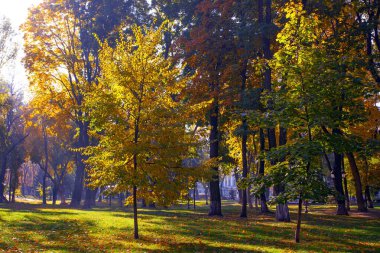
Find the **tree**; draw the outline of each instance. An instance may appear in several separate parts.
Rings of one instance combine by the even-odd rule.
[[[25,66],[28,72],[32,89],[37,93],[45,97],[45,103],[52,103],[58,105],[60,110],[66,113],[64,117],[71,120],[78,128],[77,141],[74,148],[86,148],[92,141],[88,134],[89,123],[87,119],[91,112],[85,110],[83,103],[87,92],[95,88],[100,72],[98,53],[99,45],[93,34],[97,33],[99,38],[104,39],[111,37],[116,27],[121,24],[124,20],[126,10],[134,9],[133,1],[86,1],[56,0],[46,0],[30,10],[28,21],[23,25],[26,55],[24,59]],[[85,163],[86,157],[79,154],[77,158],[76,176],[71,205],[79,207],[82,197],[83,186],[85,179]],[[95,202],[94,191],[87,187],[84,206],[90,208]],[[131,22],[135,20],[132,14],[129,18]],[[115,10],[115,4],[119,4]]]
[[[62,195],[64,194],[64,188],[63,184],[64,178],[74,169],[73,162],[74,157],[69,148],[73,146],[74,132],[73,127],[70,121],[62,115],[60,110],[53,104],[42,105],[40,96],[37,93],[29,103],[29,111],[26,116],[28,119],[28,130],[32,135],[26,142],[26,146],[31,162],[38,165],[43,174],[42,181],[42,192],[43,204],[46,204],[48,180],[50,180],[52,187],[53,206],[56,204],[58,192]]]
[[[289,200],[298,198],[298,214],[295,241],[300,243],[301,218],[303,201],[308,199],[323,200],[327,195],[328,191],[323,180],[320,162],[320,156],[323,151],[323,146],[318,136],[318,132],[315,126],[317,124],[320,111],[312,97],[316,92],[319,83],[314,83],[314,70],[320,68],[321,59],[324,55],[319,53],[324,49],[313,43],[320,31],[319,21],[315,14],[306,14],[302,3],[292,1],[285,5],[284,11],[287,21],[283,29],[279,32],[277,39],[282,47],[274,54],[274,58],[270,63],[278,79],[275,92],[267,93],[263,103],[273,108],[271,116],[276,118],[281,125],[293,132],[287,144],[279,147],[270,149],[267,153],[267,161],[284,161],[277,163],[272,163],[272,167],[268,170],[266,175],[257,179],[256,192],[264,186],[283,185],[283,189],[272,199],[276,203],[284,204]]]
[[[13,153],[21,150],[19,146],[24,142],[28,135],[24,133],[24,120],[22,116],[23,110],[22,98],[20,94],[15,92],[12,85],[7,84],[2,82],[0,85],[0,90],[3,95],[3,105],[0,109],[0,162],[1,160],[0,169],[0,203],[8,201],[4,195],[4,182],[6,171],[8,167],[8,161],[10,154],[14,158],[13,161],[22,159]],[[13,168],[17,167],[15,164]]]
[[[355,139],[348,134],[348,128],[366,120],[362,98],[371,94],[373,83],[367,79],[367,73],[364,67],[365,57],[356,54],[356,49],[362,49],[360,38],[353,36],[344,24],[351,19],[352,11],[351,7],[338,3],[324,7],[334,9],[336,15],[332,22],[330,16],[317,12],[307,12],[302,8],[302,4],[295,2],[290,2],[289,6],[293,5],[293,10],[288,11],[287,15],[288,21],[278,36],[278,40],[282,47],[276,54],[276,69],[279,82],[279,95],[287,99],[278,104],[277,110],[285,112],[292,108],[290,99],[294,100],[299,89],[303,90],[308,111],[309,119],[301,115],[301,119],[309,121],[311,129],[315,132],[314,137],[323,143],[324,153],[329,152],[334,153],[334,163],[331,168],[335,186],[338,205],[338,214],[347,214],[342,183],[342,154],[355,152]],[[351,158],[351,170],[356,176],[355,182],[359,209],[365,211],[361,207],[362,198],[360,182],[360,177],[354,164]],[[294,116],[287,114],[283,119]],[[354,46],[347,49],[347,43]],[[336,16],[342,17],[336,20]],[[322,31],[332,31],[327,33]]]
[[[188,170],[182,167],[182,160],[189,155],[190,136],[186,132],[186,115],[193,112],[187,103],[181,101],[179,96],[188,82],[188,78],[181,78],[181,71],[170,58],[166,59],[159,47],[163,33],[168,25],[165,21],[156,31],[152,28],[133,26],[133,36],[124,35],[121,30],[114,49],[107,42],[101,43],[100,63],[103,73],[98,88],[94,91],[86,102],[93,112],[91,119],[91,126],[92,132],[99,141],[98,145],[87,148],[84,154],[88,154],[89,175],[93,186],[106,186],[113,185],[121,191],[132,190],[132,199],[134,215],[134,238],[138,240],[137,200],[138,196],[148,196],[159,204],[167,205],[178,199],[187,182],[187,174],[195,169]]]
[[[195,19],[194,25],[190,27],[189,32],[179,42],[185,53],[187,63],[195,72],[195,77],[191,85],[187,86],[187,93],[193,104],[202,103],[208,103],[208,107],[198,120],[200,122],[204,121],[204,115],[206,115],[208,124],[210,128],[209,142],[210,148],[210,159],[216,160],[220,159],[220,142],[222,141],[220,127],[223,121],[222,114],[225,110],[226,106],[234,101],[233,96],[229,91],[228,84],[224,78],[225,71],[231,56],[229,51],[234,49],[233,44],[233,34],[230,29],[224,29],[229,26],[234,21],[226,18],[224,10],[229,10],[234,2],[230,1],[223,2],[219,1],[202,1],[196,6]],[[220,190],[219,185],[219,168],[215,162],[215,167],[212,168],[213,174],[210,184],[210,208],[209,215],[222,215]]]

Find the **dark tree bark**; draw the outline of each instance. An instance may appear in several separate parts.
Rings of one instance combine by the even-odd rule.
[[[208,192],[209,194],[209,189],[205,187],[204,186],[205,190],[205,198],[206,202],[205,205],[208,205],[209,196]]]
[[[96,205],[96,189],[93,189],[89,188],[86,184],[84,185],[85,189],[85,193],[84,206],[82,206],[86,209],[90,209],[94,206]],[[89,146],[88,124],[89,123],[85,122],[84,121],[83,126],[84,124],[83,139],[83,147],[85,147]],[[82,157],[81,161],[80,162],[83,169],[84,178],[87,180],[89,180],[89,176],[85,170],[85,165],[83,160],[87,159],[87,157]],[[83,186],[82,184],[82,188],[83,190]]]
[[[43,170],[44,170],[43,181],[42,187],[43,195],[43,204],[45,205],[47,204],[46,199],[46,182],[48,170],[49,157],[48,154],[48,138],[45,125],[43,125],[42,128],[44,144],[44,150],[45,162]]]
[[[365,190],[365,199],[367,206],[367,208],[374,208],[374,207],[370,192],[370,186],[368,185],[369,171],[369,166],[368,162],[367,157],[364,157],[365,167],[366,171]],[[374,139],[376,139],[376,134],[374,134]],[[380,3],[379,5],[379,13],[380,11]]]
[[[350,201],[347,182],[347,178],[345,175],[343,178],[344,190],[346,203],[346,207],[347,211],[350,211]],[[346,175],[345,170],[344,159],[344,155],[342,155],[342,174]]]
[[[246,115],[242,114],[242,140],[241,144],[242,152],[242,176],[243,180],[247,179],[248,173],[247,149],[248,130],[248,126],[247,122]],[[246,85],[247,75],[246,77],[247,65],[248,61],[244,61],[243,65],[244,63],[243,69],[241,72],[241,101],[243,110],[243,112],[246,105],[245,97],[246,89]],[[242,190],[241,188],[242,194],[242,206],[241,210],[240,217],[247,217],[247,188],[243,188]]]
[[[123,207],[124,199],[124,193],[119,193],[119,199],[118,197],[119,203],[119,207]]]
[[[288,206],[287,202],[283,203],[278,203],[276,206],[276,219],[277,221],[290,222],[290,215]],[[280,127],[279,138],[279,145],[281,146],[286,144],[287,142],[287,131],[284,127]],[[280,194],[281,193],[285,190],[284,187],[286,186],[282,185],[284,184],[274,185],[274,191],[276,195]],[[280,162],[282,162],[285,160],[285,156],[284,158],[281,158]]]
[[[164,57],[166,60],[169,56],[170,48],[172,44],[172,33],[168,31],[165,31],[164,34],[164,40],[165,46]]]
[[[103,198],[102,191],[103,193],[103,189],[101,188],[99,188],[98,203],[101,203]]]
[[[196,183],[194,184],[193,195],[193,208],[195,211],[196,207]]]
[[[367,67],[371,74],[374,80],[379,84],[380,84],[380,74],[379,74],[377,65],[374,59],[373,50],[373,45],[377,45],[379,51],[380,42],[378,33],[378,29],[380,8],[380,4],[378,4],[378,9],[376,13],[376,14],[371,10],[369,10],[367,22],[370,24],[368,25],[374,27],[371,29],[367,29],[366,40],[367,47],[366,51],[368,58],[368,65]],[[373,37],[374,38],[374,42],[376,43],[373,43]],[[373,36],[373,32],[374,34],[376,36]]]
[[[16,185],[14,185],[12,190],[11,203],[15,203],[15,199]]]
[[[269,211],[267,204],[265,191],[265,187],[260,195],[261,211],[261,213],[268,213]],[[264,152],[265,150],[265,137],[264,132],[262,128],[260,128],[260,148],[261,152]],[[263,176],[264,174],[265,162],[262,158],[262,160],[260,160],[259,174]]]
[[[136,152],[133,156],[133,171],[134,175],[133,178],[135,181],[135,185],[134,183],[132,192],[133,198],[133,204],[134,224],[134,239],[139,239],[138,226],[138,219],[137,198],[137,186],[136,184],[137,178],[138,162],[137,157],[138,159],[138,155]],[[137,145],[139,138],[139,129],[141,106],[141,96],[139,99],[138,111],[138,115],[135,121],[134,126],[135,126],[134,133],[134,144]],[[142,87],[140,84],[140,89],[142,89]]]
[[[356,195],[358,210],[360,212],[366,212],[367,210],[363,196],[363,192],[362,187],[359,170],[356,164],[355,158],[353,154],[354,153],[348,152],[346,155],[348,159],[350,166],[351,170],[354,180]]]
[[[42,184],[42,204],[46,205],[47,203],[46,189],[46,185],[47,173],[45,168],[44,171],[44,172]]]
[[[303,199],[302,201],[302,196],[300,195],[298,203],[297,220],[297,224],[295,234],[295,242],[298,243],[300,242],[300,235],[302,215],[302,205]]]
[[[79,153],[77,153],[76,158],[76,168],[74,186],[70,206],[75,207],[79,207],[82,199],[83,185],[84,181],[85,169],[85,164],[83,163],[83,159],[84,159],[83,155]],[[79,128],[80,129],[79,136],[78,146],[80,147],[84,147],[84,136],[87,134],[84,128],[83,122],[78,122]]]
[[[9,175],[9,179],[8,186],[9,184],[8,193],[8,201],[11,202],[11,195],[13,186],[12,181],[13,176],[13,172],[11,169]]]
[[[93,189],[86,187],[85,195],[85,199],[83,207],[85,209],[91,209],[94,205],[95,207],[96,199],[96,189]]]
[[[82,157],[83,158],[81,154],[77,154],[76,157],[76,169],[75,176],[74,187],[70,204],[71,207],[79,207],[81,202],[83,189],[84,173],[84,165],[82,161]]]
[[[0,156],[1,162],[0,180],[0,203],[7,203],[8,201],[6,197],[4,195],[4,185],[3,183],[5,178],[7,163],[7,155],[5,154],[1,154],[1,158]]]
[[[248,203],[249,209],[253,209],[253,206],[252,195],[250,194],[251,190],[251,186],[249,186],[247,190]]]
[[[336,194],[336,199],[338,207],[337,211],[337,215],[348,215],[348,213],[345,204],[345,197],[343,189],[342,180],[342,170],[341,166],[342,162],[342,155],[338,153],[334,152],[334,162],[333,171],[334,179],[333,177]]]
[[[137,187],[135,186],[133,186],[133,204],[134,222],[134,239],[139,239],[138,227],[138,223],[137,202]]]
[[[368,208],[374,208],[373,202],[371,197],[370,190],[369,186],[367,185],[366,184],[365,190],[365,194]]]
[[[52,200],[52,204],[55,205],[56,205],[57,198],[58,196],[58,192],[59,186],[54,183],[52,191],[52,196],[53,194],[52,198],[53,198]]]
[[[263,29],[262,34],[262,39],[264,58],[269,60],[271,57],[270,45],[270,41],[265,31]],[[264,74],[264,82],[263,86],[264,90],[271,91],[271,70],[267,65]],[[258,0],[258,21],[261,26],[265,25],[264,24],[264,4],[263,0]],[[269,144],[270,148],[276,143],[274,129],[268,127],[267,131]],[[260,194],[261,204],[261,212],[265,213],[269,211],[266,202],[265,189],[263,189],[264,193]],[[265,23],[269,22],[271,22],[271,7],[270,9],[271,1],[267,0],[266,5],[266,10]],[[264,129],[260,129],[260,148],[261,152],[265,151],[265,136],[263,130]],[[260,160],[260,168],[259,173],[264,176],[264,168],[265,164],[264,160]]]
[[[213,172],[212,178],[209,184],[210,184],[209,191],[210,189],[210,205],[209,216],[222,216],[220,191],[219,184],[219,171],[217,166],[212,168]],[[218,126],[219,108],[217,100],[215,100],[210,115],[210,123],[211,127],[210,136],[210,158],[217,158],[219,155],[219,139]]]
[[[191,201],[190,196],[190,190],[189,188],[187,195],[187,208],[189,211],[190,207],[190,199]]]
[[[59,192],[61,200],[61,201],[60,205],[66,205],[67,203],[66,204],[65,190],[64,183],[60,183],[62,184],[59,187]]]

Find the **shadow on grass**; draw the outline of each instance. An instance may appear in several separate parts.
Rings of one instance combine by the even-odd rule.
[[[89,229],[97,225],[94,222],[88,221],[68,219],[54,219],[44,218],[42,214],[38,215],[25,215],[24,218],[13,225],[12,228],[15,232],[14,235],[18,240],[16,245],[21,243],[28,246],[28,248],[31,252],[44,250],[49,252],[59,250],[69,252],[106,252],[101,248],[104,246],[98,245],[98,241],[91,238],[88,234]],[[10,248],[7,245],[5,249]]]
[[[198,212],[193,213],[189,212],[178,214],[178,211],[143,210],[140,215],[141,219],[148,224],[144,229],[147,233],[159,235],[154,239],[164,241],[169,239],[162,235],[176,235],[187,239],[185,241],[200,240],[207,243],[207,250],[213,251],[213,244],[217,242],[219,251],[248,251],[245,245],[259,245],[263,247],[269,246],[280,251],[285,249],[311,251],[320,252],[324,249],[328,251],[343,252],[373,251],[380,252],[379,240],[380,228],[380,220],[358,218],[314,213],[310,214],[304,214],[303,218],[302,239],[302,244],[297,244],[293,242],[293,238],[295,223],[274,223],[274,215],[262,215],[257,212],[251,212],[250,218],[246,219],[237,218],[237,212],[229,213],[222,218],[208,217],[206,213]],[[183,247],[184,243],[173,240],[169,240],[168,244],[171,250]],[[189,249],[195,251],[204,251],[198,247],[188,245]],[[119,217],[130,217],[129,214],[114,214]],[[292,219],[296,219],[295,213],[291,213]],[[222,246],[228,244],[235,245],[230,247]],[[148,241],[152,240],[144,239]]]
[[[49,205],[36,204],[18,203],[11,203],[9,204],[0,204],[0,209],[2,209],[2,211],[9,212],[14,212],[16,211],[22,213],[27,213],[31,212],[36,213],[42,213],[48,215],[75,215],[75,213],[74,212],[70,212],[70,210],[75,210],[64,207]]]

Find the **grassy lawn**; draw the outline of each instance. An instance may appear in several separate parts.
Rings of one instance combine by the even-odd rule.
[[[332,206],[310,206],[310,213],[303,216],[304,220],[302,229],[301,244],[293,243],[295,212],[295,206],[291,206],[293,222],[289,223],[276,223],[273,215],[262,215],[251,209],[247,220],[238,218],[239,210],[239,205],[227,201],[224,205],[224,218],[207,217],[207,207],[203,206],[194,211],[183,208],[153,210],[149,209],[140,209],[139,220],[141,240],[136,241],[132,239],[133,220],[131,210],[127,208],[123,210],[105,208],[97,208],[91,211],[62,208],[43,207],[37,204],[25,203],[10,205],[4,204],[0,205],[0,252],[166,252],[319,252],[380,252],[380,209],[372,210],[369,214],[362,216],[356,213],[348,217],[340,217],[333,215],[334,210]]]

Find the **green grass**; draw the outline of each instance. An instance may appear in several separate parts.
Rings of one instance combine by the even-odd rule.
[[[334,209],[330,206],[311,206],[309,214],[305,214],[302,229],[301,244],[293,243],[293,238],[295,223],[294,205],[292,208],[293,223],[278,223],[274,221],[274,214],[262,215],[251,209],[247,220],[238,218],[239,210],[239,205],[227,201],[223,206],[224,218],[207,217],[207,207],[203,206],[194,211],[179,207],[171,209],[140,209],[139,218],[140,233],[141,239],[136,241],[132,239],[133,220],[131,210],[127,208],[123,210],[105,208],[97,208],[91,211],[62,208],[43,207],[37,204],[23,203],[10,205],[6,204],[0,205],[0,252],[319,252],[380,252],[380,209],[373,210],[363,218],[356,214],[346,217],[333,215]]]

